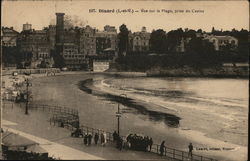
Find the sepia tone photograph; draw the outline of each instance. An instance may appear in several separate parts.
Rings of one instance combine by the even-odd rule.
[[[227,1],[207,0],[174,1],[170,0],[33,0],[2,0],[1,5],[1,103],[0,122],[1,126],[0,141],[1,139],[0,160],[143,160],[190,161],[248,161],[249,80],[249,2],[244,0],[233,0]]]

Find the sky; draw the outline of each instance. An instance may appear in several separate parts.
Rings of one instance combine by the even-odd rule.
[[[246,1],[167,1],[119,0],[115,1],[101,0],[88,1],[90,0],[73,0],[69,1],[63,0],[58,1],[54,0],[48,1],[50,0],[41,1],[21,0],[17,1],[3,0],[1,7],[2,7],[1,22],[2,26],[9,27],[13,26],[15,30],[20,31],[22,30],[22,25],[27,22],[33,25],[31,27],[38,30],[51,24],[55,24],[55,12],[62,12],[76,20],[79,20],[78,25],[81,21],[85,25],[89,25],[98,29],[102,30],[105,25],[110,25],[114,26],[118,29],[121,24],[125,24],[132,32],[140,31],[144,25],[150,33],[154,29],[163,29],[167,32],[178,28],[201,29],[204,31],[211,31],[212,27],[219,30],[230,30],[234,28],[239,30],[243,28],[249,30],[249,3]],[[139,12],[129,13],[99,13],[99,9],[119,10],[130,9]],[[141,12],[141,9],[154,11],[153,13]],[[183,10],[185,13],[175,13],[175,10]],[[89,12],[90,9],[95,9],[97,12]],[[194,10],[199,10],[199,12],[193,13]],[[173,12],[164,12],[163,10],[167,11],[171,10]],[[186,12],[187,9],[191,12]]]

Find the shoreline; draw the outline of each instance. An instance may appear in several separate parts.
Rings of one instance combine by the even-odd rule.
[[[134,77],[163,78],[167,78],[165,77],[174,78],[216,78],[221,79],[225,78],[240,79],[249,79],[249,71],[247,70],[243,71],[246,73],[242,74],[233,73],[229,73],[233,71],[226,72],[225,70],[223,73],[216,73],[216,69],[210,68],[213,70],[215,70],[212,74],[206,71],[201,72],[202,70],[201,71],[195,70],[189,70],[191,69],[186,70],[181,68],[171,69],[147,70],[149,71],[144,72],[138,71],[124,71],[122,70],[118,71],[114,71],[111,69],[107,71],[102,72],[86,71],[60,71],[57,69],[52,68],[50,69],[29,69],[23,70],[25,69],[20,69],[2,70],[1,77],[10,76],[12,76],[13,71],[14,72],[21,73],[18,75],[24,75],[25,71],[28,71],[25,73],[30,73],[32,77],[32,75],[42,75],[46,76],[46,71],[55,71],[57,76],[58,75],[79,74],[83,73],[84,74],[104,74],[110,75],[116,77]],[[41,71],[39,72],[36,71]]]

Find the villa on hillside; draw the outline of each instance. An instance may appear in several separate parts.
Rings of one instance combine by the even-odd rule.
[[[236,50],[238,46],[238,39],[234,38],[236,37],[228,36],[219,36],[211,35],[204,38],[205,39],[209,40],[210,43],[211,41],[214,45],[214,49],[217,51],[222,50],[227,46],[230,46],[231,51],[232,50]]]

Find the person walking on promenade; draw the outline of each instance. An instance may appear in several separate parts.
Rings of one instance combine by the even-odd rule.
[[[104,134],[104,147],[106,145],[107,141],[107,134],[104,132],[103,136]]]
[[[113,136],[113,141],[117,141],[118,135],[116,131],[114,131]]]
[[[88,135],[89,134],[85,134],[84,137],[84,144],[87,145]]]
[[[153,142],[152,137],[150,137],[149,142],[149,150],[150,152],[153,144]]]
[[[161,145],[160,146],[160,155],[163,156],[164,151],[165,147],[164,143],[165,145],[165,141],[162,141]]]
[[[193,146],[191,142],[188,147],[189,149],[188,158],[191,154],[191,159],[192,157]]]
[[[103,147],[104,143],[104,139],[105,141],[104,135],[105,134],[101,133],[101,144]]]
[[[119,144],[118,145],[119,150],[121,151],[123,146],[123,139],[119,136],[118,135],[118,140],[117,140]]]
[[[92,137],[92,135],[90,133],[88,136],[88,145],[91,145]]]
[[[96,132],[94,138],[95,142],[96,146],[99,139],[99,136]]]

